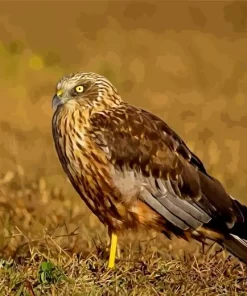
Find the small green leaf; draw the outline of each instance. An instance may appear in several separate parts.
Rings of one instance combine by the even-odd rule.
[[[46,282],[46,273],[44,272],[42,273],[41,274],[41,282],[44,283]]]
[[[48,262],[42,262],[41,265],[41,270],[45,272],[46,271],[48,270]]]

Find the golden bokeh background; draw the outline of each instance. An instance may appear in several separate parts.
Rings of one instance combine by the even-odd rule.
[[[0,120],[0,167],[2,190],[1,199],[11,198],[12,189],[22,190],[21,181],[14,181],[17,176],[25,179],[25,184],[35,182],[40,193],[35,198],[38,204],[41,197],[43,204],[37,212],[47,211],[50,206],[59,215],[60,207],[52,201],[56,190],[63,193],[65,213],[77,209],[68,202],[74,199],[81,209],[85,207],[66,179],[58,161],[53,144],[51,132],[51,120],[52,114],[51,101],[57,81],[67,73],[81,71],[93,71],[104,75],[114,83],[125,101],[149,110],[163,118],[185,141],[194,152],[201,158],[209,172],[221,180],[232,195],[247,203],[246,189],[247,149],[247,3],[243,1],[171,1],[167,2],[147,1],[10,1],[0,3],[0,77],[1,97]],[[17,205],[18,197],[30,205],[29,201],[33,198],[30,189],[27,194],[23,191],[12,199],[12,203]],[[75,226],[79,222],[75,218]]]

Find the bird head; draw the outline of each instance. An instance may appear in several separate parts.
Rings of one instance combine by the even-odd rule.
[[[116,88],[111,84],[111,82],[104,77],[95,73],[90,73],[80,72],[64,76],[57,84],[57,90],[52,102],[53,109],[56,110],[58,106],[76,106],[80,105],[84,108],[92,108],[97,106],[102,103],[106,105],[108,104],[111,106],[115,104],[119,104],[121,101],[121,99],[117,92]]]

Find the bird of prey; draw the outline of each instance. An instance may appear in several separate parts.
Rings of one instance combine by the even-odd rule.
[[[201,242],[210,239],[218,243],[247,264],[247,207],[229,195],[219,181],[208,174],[201,160],[188,148],[183,140],[160,118],[149,112],[131,105],[123,101],[114,85],[106,78],[95,73],[80,72],[65,76],[58,82],[56,93],[53,99],[53,105],[54,113],[52,121],[52,130],[56,150],[62,166],[75,189],[89,208],[108,228],[111,238],[110,254],[108,264],[109,269],[114,266],[118,234],[126,230],[137,229],[142,227],[164,233],[167,237],[171,238],[172,234],[187,240],[193,238]]]

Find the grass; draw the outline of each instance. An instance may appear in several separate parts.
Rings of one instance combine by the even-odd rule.
[[[247,295],[246,267],[237,260],[215,245],[202,246],[194,242],[190,244],[182,240],[175,238],[171,241],[156,233],[126,234],[120,238],[119,254],[115,268],[110,271],[107,267],[108,251],[106,230],[84,206],[80,199],[72,193],[70,200],[64,196],[71,193],[57,188],[49,188],[44,177],[32,182],[26,178],[19,167],[15,172],[5,174],[0,181],[0,276],[0,295],[92,295]]]
[[[46,257],[39,253],[33,252],[20,263],[6,262],[1,269],[1,290],[4,295],[119,295],[211,295],[245,295],[246,287],[245,270],[240,266],[233,266],[231,262],[225,259],[220,259],[216,260],[214,256],[208,256],[203,259],[198,259],[192,258],[188,260],[164,260],[155,253],[150,254],[152,258],[146,259],[142,258],[133,262],[126,261],[118,262],[117,268],[113,270],[107,270],[105,260],[99,255],[90,255],[86,258],[76,255],[69,257],[60,254],[56,259],[54,263],[50,263]],[[50,265],[50,269],[43,270],[46,265]]]

